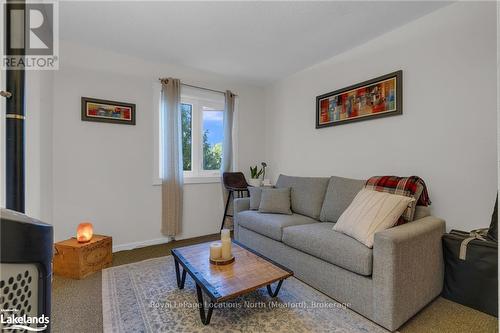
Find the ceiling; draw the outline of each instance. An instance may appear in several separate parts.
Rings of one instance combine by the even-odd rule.
[[[60,2],[60,38],[102,48],[152,61],[178,64],[260,84],[265,84],[287,76],[343,52],[448,4],[443,2],[273,2],[113,2]]]

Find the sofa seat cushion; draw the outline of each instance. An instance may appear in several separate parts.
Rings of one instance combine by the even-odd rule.
[[[238,224],[245,228],[278,241],[282,241],[283,228],[293,226],[315,223],[319,223],[318,221],[302,215],[298,214],[287,215],[262,213],[255,211],[245,211],[238,213],[237,220],[238,218]]]
[[[283,230],[283,243],[289,246],[355,273],[362,275],[368,276],[372,274],[372,263],[373,259],[372,250],[356,240],[344,234],[332,230],[334,223],[324,222],[318,223],[287,227]]]

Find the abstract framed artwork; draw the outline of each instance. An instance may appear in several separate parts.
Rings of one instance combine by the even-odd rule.
[[[88,121],[123,124],[135,125],[136,121],[135,114],[135,104],[112,101],[83,97],[81,99],[81,115],[82,121]]]
[[[321,95],[316,97],[316,128],[321,128],[365,120],[402,114],[402,71],[401,70],[369,80],[341,89]]]

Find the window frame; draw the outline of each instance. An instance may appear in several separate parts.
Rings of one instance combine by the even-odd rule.
[[[199,133],[199,155],[200,153],[199,164],[200,170],[199,174],[203,177],[220,177],[220,170],[205,170],[203,165],[205,164],[203,159],[204,155],[203,150],[203,135],[204,131],[203,120],[203,112],[222,112],[224,118],[224,111],[225,107],[223,103],[212,101],[214,100],[202,99],[204,102],[199,105],[199,126],[200,124]],[[203,107],[208,107],[214,110],[203,110]]]
[[[161,172],[162,168],[162,125],[161,121],[162,117],[161,94],[162,86],[157,79],[151,79],[151,86],[153,91],[151,103],[154,110],[152,120],[152,126],[154,129],[152,133],[153,148],[154,152],[151,165],[151,182],[152,186],[160,186],[162,182]],[[237,96],[235,103],[235,107],[233,119],[233,126],[232,131],[233,135],[232,142],[233,157],[232,159],[233,167],[238,171],[239,159],[238,130],[239,126],[238,122],[239,106],[240,100]],[[220,183],[221,181],[221,176],[213,177],[195,177],[194,175],[184,179],[184,184],[188,185]],[[201,97],[192,90],[189,92],[183,89],[185,91],[181,91],[182,96],[190,96],[194,99]],[[208,99],[214,99],[209,97]]]
[[[194,167],[194,162],[193,164],[194,158],[194,151],[193,146],[194,138],[193,140],[194,132],[194,114],[195,106],[193,102],[191,101],[181,101],[181,104],[186,104],[191,105],[191,170],[183,170],[184,177],[193,177],[194,175],[193,171]],[[181,119],[182,117],[182,112],[181,114]]]
[[[220,179],[220,170],[203,170],[203,130],[204,132],[203,123],[203,107],[208,107],[218,111],[224,111],[225,107],[223,102],[205,98],[196,97],[188,95],[181,95],[181,104],[188,104],[192,105],[192,126],[191,130],[192,135],[191,137],[192,141],[191,148],[191,171],[183,171],[184,179],[204,179],[213,178]]]

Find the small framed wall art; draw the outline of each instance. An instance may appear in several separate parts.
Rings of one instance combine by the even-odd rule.
[[[365,120],[402,114],[402,71],[401,70],[328,93],[316,97],[316,128],[321,128]]]
[[[92,98],[82,97],[81,100],[81,115],[82,121],[88,121],[123,124],[130,125],[135,125],[136,121],[135,112],[135,104],[126,103]]]

